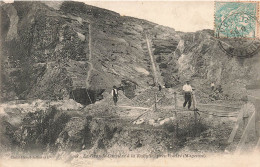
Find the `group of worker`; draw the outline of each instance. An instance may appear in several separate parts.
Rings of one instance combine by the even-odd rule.
[[[195,89],[191,87],[190,82],[191,81],[186,81],[186,84],[184,85],[183,86],[184,99],[183,108],[185,108],[188,103],[188,109],[190,109],[192,102],[192,98],[194,98],[194,93]],[[117,105],[118,97],[118,90],[116,86],[113,86],[113,88],[111,94],[113,98],[114,104],[115,105]],[[212,82],[211,85],[211,89],[214,90],[215,86],[214,82]],[[161,90],[161,86],[159,84],[159,90]]]

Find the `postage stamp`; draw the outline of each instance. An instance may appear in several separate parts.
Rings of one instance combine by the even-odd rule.
[[[257,19],[258,9],[258,2],[215,2],[215,36],[217,37],[238,38],[255,38],[257,37],[258,29]]]
[[[215,18],[214,22],[215,28],[215,37],[219,39],[218,43],[220,48],[229,55],[243,58],[250,57],[256,54],[260,50],[259,31],[259,2],[249,2],[251,1],[243,2],[224,2],[215,2]]]

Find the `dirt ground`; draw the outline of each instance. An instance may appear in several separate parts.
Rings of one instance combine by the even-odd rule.
[[[16,154],[29,154],[37,152],[40,154],[51,154],[57,156],[57,158],[69,158],[74,151],[79,155],[100,155],[109,154],[113,155],[141,154],[156,156],[171,153],[192,152],[205,154],[210,153],[233,153],[242,135],[242,128],[239,129],[233,143],[226,143],[235,124],[237,115],[243,103],[238,101],[230,102],[221,101],[208,103],[209,104],[198,103],[198,109],[196,123],[193,110],[182,109],[183,100],[181,95],[177,95],[177,106],[175,106],[173,95],[174,90],[164,88],[163,92],[158,92],[157,105],[155,110],[154,102],[153,90],[148,90],[137,96],[133,99],[129,99],[120,92],[119,100],[117,106],[113,105],[112,99],[109,95],[94,104],[83,106],[77,103],[72,100],[51,102],[47,101],[15,102],[11,102],[1,105],[1,147],[4,152],[12,151],[16,150]],[[254,137],[249,137],[246,150],[250,150],[255,143]]]

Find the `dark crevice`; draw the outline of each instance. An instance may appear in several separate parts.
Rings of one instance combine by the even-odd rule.
[[[88,105],[94,103],[99,100],[103,99],[103,95],[101,94],[106,90],[104,89],[100,89],[94,90],[83,88],[77,88],[73,90],[70,93],[70,98],[75,100],[77,102],[84,105]]]

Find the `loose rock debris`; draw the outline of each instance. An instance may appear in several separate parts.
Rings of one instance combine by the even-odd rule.
[[[83,157],[102,158],[104,154],[113,156],[135,154],[142,154],[141,158],[151,155],[155,157],[169,153],[179,153],[187,151],[204,152],[233,152],[243,132],[243,128],[239,128],[232,144],[226,142],[236,121],[237,111],[245,102],[241,101],[246,93],[245,85],[254,81],[259,77],[259,62],[257,57],[248,58],[241,61],[235,57],[226,56],[219,48],[218,43],[223,39],[215,39],[213,30],[203,30],[192,33],[179,32],[144,20],[121,16],[116,13],[80,3],[67,1],[60,4],[56,9],[50,8],[40,2],[15,2],[11,4],[1,3],[1,19],[4,29],[1,33],[3,50],[5,55],[1,71],[1,90],[0,99],[7,102],[0,104],[0,152],[21,155],[25,155],[36,152],[41,155],[52,157],[76,164]],[[182,85],[186,79],[192,79],[192,85],[196,90],[196,96],[199,104],[197,113],[191,110],[182,109],[183,98]],[[109,92],[113,85],[120,85],[119,98],[117,105],[113,105],[113,100]],[[253,107],[246,106],[243,116],[246,117],[254,111]],[[254,145],[255,139],[249,134],[247,146]],[[215,79],[216,89],[210,89],[210,81]],[[14,17],[18,24],[12,24]]]
[[[67,150],[76,151],[80,156],[95,154],[104,154],[108,152],[116,152],[118,147],[122,147],[125,154],[142,152],[146,151],[149,154],[163,154],[167,152],[172,152],[188,150],[192,151],[213,152],[222,152],[227,149],[230,152],[235,149],[234,145],[238,140],[240,132],[232,145],[227,145],[225,141],[231,132],[235,120],[231,120],[225,117],[212,117],[206,114],[200,114],[196,126],[194,120],[194,115],[193,111],[186,111],[178,109],[180,106],[175,109],[161,105],[165,108],[155,112],[152,106],[147,105],[138,106],[138,98],[140,102],[144,98],[143,93],[133,99],[129,99],[120,93],[118,105],[113,107],[111,97],[107,96],[102,100],[88,106],[84,107],[72,100],[51,102],[39,100],[28,102],[10,102],[9,105],[2,105],[1,124],[2,127],[8,128],[8,131],[2,131],[4,141],[10,140],[12,147],[17,149],[22,152],[34,149],[51,154],[55,154],[59,158],[66,158],[74,156],[62,153]],[[169,91],[164,89],[166,96],[170,97]],[[14,111],[20,111],[19,115],[13,116]],[[216,109],[219,109],[219,105],[215,105]],[[152,91],[147,90],[146,93]]]

